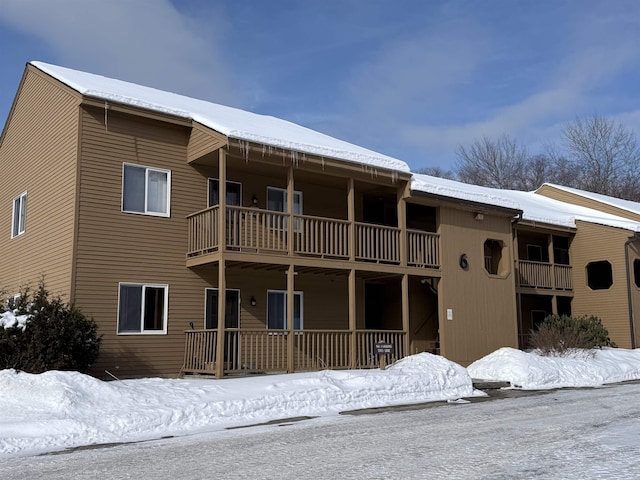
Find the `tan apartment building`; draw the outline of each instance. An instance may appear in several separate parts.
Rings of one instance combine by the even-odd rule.
[[[640,328],[637,312],[640,305],[640,206],[636,203],[575,190],[560,186],[543,185],[537,192],[523,192],[467,185],[454,181],[414,175],[414,186],[431,194],[456,198],[466,201],[489,202],[519,210],[521,214],[512,222],[513,276],[517,308],[518,342],[520,348],[528,348],[530,332],[550,314],[596,315],[601,318],[613,341],[620,347],[636,348]],[[488,248],[485,252],[488,270],[491,264],[488,256],[491,252]],[[483,290],[490,283],[485,280],[478,288]],[[482,229],[482,222],[476,222],[475,229]]]
[[[232,373],[376,367],[379,361],[376,343],[391,349],[388,360],[423,351],[437,352],[464,365],[500,347],[517,345],[516,308],[513,276],[512,221],[520,212],[516,206],[483,198],[476,201],[416,189],[406,163],[288,122],[124,82],[34,61],[27,65],[0,140],[0,162],[5,173],[0,181],[0,201],[8,210],[0,219],[0,247],[6,268],[1,287],[10,295],[44,277],[48,290],[73,303],[97,321],[103,340],[96,376],[176,375],[181,373]]]
[[[597,217],[616,216],[618,228],[608,228],[601,222],[580,222],[579,229],[584,232],[581,236],[577,245],[581,252],[575,259],[576,273],[576,282],[588,288],[576,292],[573,308],[576,314],[594,314],[600,316],[609,330],[612,338],[619,346],[635,348],[640,344],[640,231],[637,225],[640,220],[640,203],[553,184],[544,184],[537,190],[536,194],[581,208],[587,208],[598,213],[591,214]]]

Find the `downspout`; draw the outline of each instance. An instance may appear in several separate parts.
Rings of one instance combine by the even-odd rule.
[[[637,232],[624,243],[625,250],[625,262],[627,281],[628,304],[629,314],[630,327],[631,339],[631,348],[634,349],[636,348],[635,341],[634,322],[633,313],[633,303],[632,292],[631,275],[629,265],[629,246],[640,237],[639,233]]]
[[[513,264],[514,272],[513,276],[516,293],[515,303],[516,307],[516,345],[518,349],[524,349],[526,345],[521,344],[521,338],[525,336],[522,331],[522,317],[521,294],[516,292],[519,286],[519,272],[517,266],[517,262],[519,261],[517,224],[523,219],[523,213],[522,211],[512,220],[513,238],[512,236]]]

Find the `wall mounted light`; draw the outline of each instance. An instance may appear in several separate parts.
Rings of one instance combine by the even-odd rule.
[[[252,205],[255,207],[257,207],[258,203],[258,200],[257,195],[254,194],[252,197],[251,202],[252,200]]]
[[[482,221],[484,218],[484,214],[479,212],[477,213],[476,213],[474,218],[478,221]]]
[[[256,298],[252,296],[250,299],[250,305],[253,307],[255,307],[257,304]]]

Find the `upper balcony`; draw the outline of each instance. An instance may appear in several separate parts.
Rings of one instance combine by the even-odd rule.
[[[516,265],[518,284],[519,287],[544,289],[555,290],[572,291],[572,268],[570,265],[554,264],[543,262],[519,260]]]
[[[223,236],[220,231],[220,207],[216,205],[188,216],[188,240],[187,263],[190,266],[208,262],[207,257],[222,250],[261,255],[276,255],[319,258],[331,260],[364,262],[433,269],[440,269],[439,234],[408,228],[404,235],[401,228],[307,215],[293,214],[293,237],[290,245],[290,214],[256,208],[226,206]],[[403,248],[406,252],[406,265],[403,261]]]
[[[528,230],[518,231],[518,259],[516,266],[518,287],[533,290],[538,289],[546,291],[551,290],[569,292],[573,290],[572,279],[572,269],[569,258],[570,237]]]

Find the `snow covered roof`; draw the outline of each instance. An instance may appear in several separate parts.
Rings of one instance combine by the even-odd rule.
[[[550,183],[545,183],[541,188],[545,186],[545,185],[551,187],[589,199],[593,200],[636,214],[640,214],[640,203],[621,199],[601,194],[599,194],[578,189]]]
[[[279,148],[357,163],[368,166],[404,172],[409,172],[409,166],[403,161],[366,149],[275,117],[262,115],[185,96],[106,77],[36,61],[30,64],[82,94],[91,97],[111,102],[129,105],[196,121],[231,138],[258,143]]]
[[[582,221],[629,230],[635,232],[640,232],[640,223],[617,216],[589,208],[575,205],[552,199],[536,193],[499,189],[467,184],[461,182],[414,173],[411,187],[413,191],[419,191],[436,195],[522,211],[522,220],[562,227],[576,228],[576,221]]]
[[[491,188],[468,184],[452,180],[421,174],[414,173],[412,179],[411,186],[411,190],[425,193],[483,204],[517,210],[521,210],[519,204],[511,199],[501,194],[502,190]]]
[[[572,228],[576,228],[576,221],[581,221],[629,230],[635,232],[640,232],[640,223],[628,219],[589,208],[571,204],[543,196],[534,192],[526,192],[507,190],[500,190],[502,194],[517,202],[523,212],[522,220]]]

